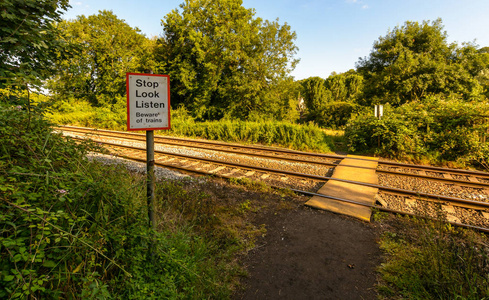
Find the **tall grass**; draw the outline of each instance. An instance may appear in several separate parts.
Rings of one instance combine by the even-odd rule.
[[[36,114],[30,114],[21,106],[13,107],[5,106],[0,104],[0,299],[110,299],[219,299],[228,298],[237,272],[235,257],[249,242],[243,242],[239,231],[226,225],[214,198],[196,189],[192,191],[184,190],[188,183],[158,183],[156,187],[159,219],[157,231],[149,230],[145,197],[146,183],[145,178],[129,172],[121,166],[109,166],[86,160],[86,152],[100,150],[90,144],[78,144],[51,131],[50,124]],[[243,234],[254,235],[248,229]]]
[[[381,281],[378,287],[379,292],[383,299],[489,299],[489,240],[486,235],[477,233],[470,230],[455,228],[441,221],[430,221],[405,217],[392,222],[383,223],[383,228],[389,228],[383,235],[380,242],[381,249],[386,253],[386,262],[380,266]]]
[[[86,127],[103,128],[115,130],[124,130],[126,127],[126,108],[121,104],[109,105],[102,107],[94,107],[88,102],[80,100],[68,99],[69,100],[56,102],[45,115],[52,123],[63,125],[76,125]]]
[[[332,152],[335,148],[335,143],[342,137],[335,134],[329,134],[312,123],[302,125],[279,121],[255,121],[225,120],[201,122],[196,122],[182,107],[173,111],[171,117],[171,131],[159,131],[158,134],[182,136],[241,143],[256,144],[285,147],[298,150],[310,150],[322,152]],[[124,130],[126,126],[126,111],[124,105],[115,105],[104,107],[93,107],[84,101],[72,101],[58,102],[48,116],[51,121],[58,124],[67,124],[117,130]]]
[[[172,125],[172,129],[168,134],[224,141],[267,145],[272,146],[280,146],[300,150],[315,150],[325,152],[330,152],[334,147],[334,139],[330,136],[323,132],[320,128],[313,124],[302,125],[285,122],[273,121],[251,122],[226,120],[202,122],[197,122],[181,120],[175,120]]]

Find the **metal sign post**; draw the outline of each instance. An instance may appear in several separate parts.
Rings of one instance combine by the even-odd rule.
[[[155,208],[155,180],[154,167],[155,163],[154,156],[154,130],[159,130],[170,129],[170,96],[169,75],[126,73],[127,101],[127,130],[131,131],[138,130],[146,130],[147,170],[147,200],[149,224],[154,230],[156,229]]]
[[[149,129],[146,133],[147,157],[147,199],[148,215],[150,226],[156,231],[156,223],[154,211],[155,211],[155,182],[154,163],[155,165],[154,156],[154,131]]]

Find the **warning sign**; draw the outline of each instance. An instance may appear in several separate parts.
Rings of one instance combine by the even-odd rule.
[[[126,73],[127,101],[127,130],[155,130],[170,129],[170,88],[168,75],[148,74]]]

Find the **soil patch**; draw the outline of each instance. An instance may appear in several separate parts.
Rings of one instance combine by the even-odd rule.
[[[351,218],[324,211],[313,209],[300,205],[297,209],[271,212],[261,216],[259,221],[266,225],[267,234],[256,242],[256,246],[249,254],[245,263],[248,271],[248,277],[242,280],[243,288],[239,293],[235,295],[235,299],[376,299],[377,294],[374,287],[376,280],[375,268],[381,263],[381,253],[376,242],[377,237],[374,225]]]

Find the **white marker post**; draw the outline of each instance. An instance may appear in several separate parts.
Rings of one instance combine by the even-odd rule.
[[[380,121],[383,115],[383,105],[375,105],[374,110],[374,116],[378,118]]]
[[[155,195],[154,194],[155,185],[154,164],[154,130],[166,130],[171,128],[170,123],[170,90],[169,75],[126,73],[127,103],[127,131],[146,130],[147,162],[147,197],[149,224],[156,231],[156,222],[154,214],[155,209],[154,204]]]
[[[374,116],[378,118],[379,122],[380,121],[383,115],[383,105],[375,105],[374,110]],[[380,150],[381,145],[380,136],[378,136],[378,147]]]

